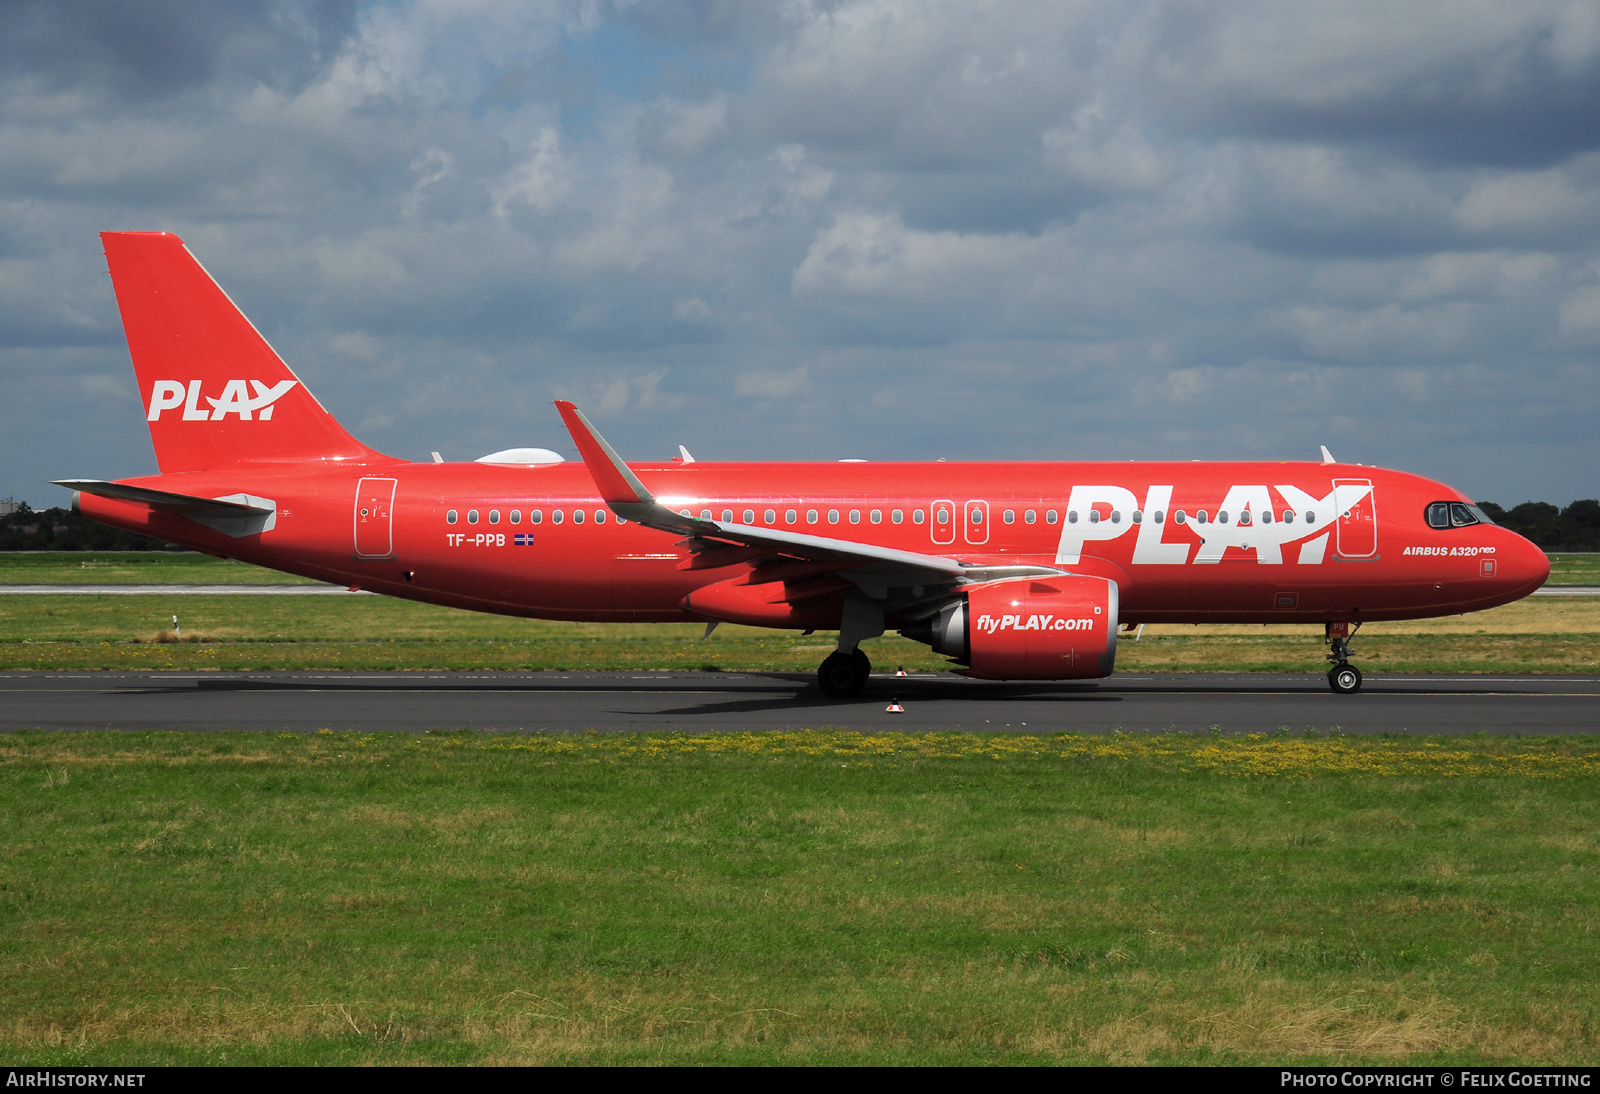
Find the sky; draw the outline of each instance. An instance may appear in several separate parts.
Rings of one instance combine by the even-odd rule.
[[[1323,443],[1340,459],[1421,473],[1500,504],[1600,496],[1600,0],[1318,0],[960,0],[677,0],[238,0],[9,0],[0,12],[0,496],[64,505],[55,477],[123,478],[156,470],[97,233],[108,228],[175,231],[326,406],[364,442],[398,457],[468,459],[508,447],[545,446],[576,457],[550,400],[574,398],[626,459],[771,459],[1315,459]]]

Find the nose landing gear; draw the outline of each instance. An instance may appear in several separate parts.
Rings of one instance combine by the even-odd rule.
[[[1326,658],[1334,663],[1328,674],[1328,682],[1331,690],[1343,694],[1352,694],[1360,690],[1363,680],[1361,671],[1349,663],[1354,633],[1360,629],[1361,623],[1352,625],[1344,622],[1331,622],[1326,625],[1326,640],[1331,644],[1331,651]]]

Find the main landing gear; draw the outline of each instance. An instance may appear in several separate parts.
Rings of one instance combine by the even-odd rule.
[[[867,684],[871,670],[869,658],[858,648],[861,641],[881,635],[885,629],[883,607],[853,589],[843,598],[838,648],[824,660],[818,671],[818,681],[822,691],[831,698],[851,698],[859,695]]]
[[[823,693],[832,698],[849,698],[860,694],[867,682],[871,671],[871,662],[859,648],[851,653],[835,652],[824,660],[818,671],[818,681]]]
[[[1326,625],[1326,639],[1331,645],[1331,651],[1327,656],[1328,660],[1334,663],[1328,674],[1329,687],[1336,693],[1352,694],[1360,690],[1363,680],[1362,672],[1349,662],[1354,633],[1359,630],[1361,623],[1352,625],[1345,622],[1331,622]]]

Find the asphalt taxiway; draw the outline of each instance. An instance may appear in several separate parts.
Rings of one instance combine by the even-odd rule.
[[[987,683],[945,674],[874,677],[862,698],[837,702],[822,695],[810,673],[441,673],[437,672],[93,673],[17,672],[0,675],[0,730],[230,730],[307,732],[320,729],[417,732],[465,727],[483,731],[715,731],[838,728],[862,731],[994,730],[1020,732],[1274,732],[1563,734],[1600,733],[1600,676],[1369,676],[1357,695],[1334,695],[1321,674],[1130,674],[1082,684]],[[894,699],[905,713],[885,710]]]

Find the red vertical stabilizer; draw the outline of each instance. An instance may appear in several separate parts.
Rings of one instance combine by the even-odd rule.
[[[159,466],[164,474],[197,471],[238,463],[274,463],[304,461],[396,462],[358,443],[319,403],[175,235],[161,232],[104,232],[102,238]]]

